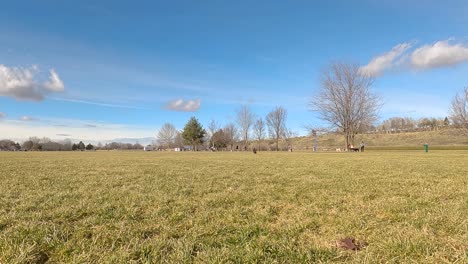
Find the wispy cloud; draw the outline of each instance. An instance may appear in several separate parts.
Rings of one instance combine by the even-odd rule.
[[[166,109],[169,110],[174,111],[193,112],[197,111],[200,107],[201,103],[201,99],[189,100],[178,99],[170,102],[166,105]]]
[[[427,69],[450,66],[458,64],[465,62],[468,62],[468,46],[460,43],[451,44],[448,39],[444,41],[439,41],[431,45],[425,45],[417,49],[412,53],[411,58],[411,65],[418,69]]]
[[[61,134],[56,134],[56,136],[64,137],[68,137],[72,136],[69,134],[64,134],[60,133]]]
[[[0,64],[0,96],[5,96],[12,97],[19,100],[24,100],[39,101],[43,100],[46,94],[57,92],[62,92],[64,89],[64,85],[58,74],[52,68],[49,72],[49,79],[42,83],[39,69],[37,66],[25,67],[10,67]]]
[[[83,104],[93,105],[105,107],[116,108],[134,109],[143,110],[150,110],[149,108],[141,107],[140,106],[126,105],[117,104],[100,102],[84,100],[67,98],[51,97],[48,98],[57,101],[67,102]]]
[[[25,122],[38,120],[39,119],[29,116],[28,116],[24,115],[26,116],[21,116],[20,119],[21,121],[25,121]]]
[[[55,92],[60,92],[64,90],[64,84],[54,69],[51,69],[50,72],[49,80],[48,81],[44,83],[44,86],[47,90]]]
[[[412,44],[410,43],[403,43],[397,45],[387,52],[381,55],[375,57],[366,65],[360,68],[360,72],[363,74],[367,74],[373,76],[380,76],[386,71],[393,68],[397,63],[398,59],[402,57],[402,56],[407,50],[411,48]]]

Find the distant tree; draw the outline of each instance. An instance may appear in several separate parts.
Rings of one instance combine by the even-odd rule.
[[[139,149],[143,149],[144,148],[141,144],[137,143],[135,143],[132,148],[138,150]]]
[[[297,133],[295,132],[291,129],[285,128],[283,133],[284,140],[285,140],[288,147],[288,149],[292,149],[293,138],[297,137]]]
[[[97,149],[101,150],[102,148],[103,150],[103,144],[100,142],[98,142],[97,147]]]
[[[340,63],[336,63],[331,65],[327,71],[323,73],[321,86],[318,92],[313,98],[310,103],[311,110],[318,112],[321,119],[327,122],[331,125],[340,129],[345,137],[346,146],[354,141],[355,135],[361,132],[367,126],[377,120],[377,112],[381,105],[380,98],[371,91],[371,89],[374,79],[369,75],[362,71],[359,66],[355,65]]]
[[[169,148],[173,147],[178,131],[177,130],[173,125],[169,123],[165,123],[161,128],[159,131],[157,136],[160,147],[161,146],[164,148]]]
[[[418,122],[418,127],[427,130],[425,129],[430,130],[432,127],[432,122],[430,118],[424,117],[425,118],[420,118]]]
[[[214,141],[214,147],[218,149],[226,148],[228,144],[229,140],[229,139],[226,135],[223,129],[219,129],[213,134],[212,139],[213,143]]]
[[[253,126],[253,128],[254,134],[258,144],[258,150],[260,150],[260,145],[261,141],[265,138],[265,123],[262,118],[260,118],[256,120]]]
[[[253,124],[255,117],[255,116],[247,105],[242,105],[238,110],[236,114],[236,120],[239,126],[241,135],[243,142],[244,148],[247,147],[250,129]]]
[[[450,121],[449,121],[448,117],[445,117],[444,122],[444,126],[449,126],[450,125]]]
[[[0,140],[0,150],[5,151],[12,151],[16,149],[15,145],[16,146],[14,141],[10,140]]]
[[[75,142],[72,146],[72,150],[74,151],[78,150],[78,146]]]
[[[209,133],[210,139],[210,147],[215,147],[215,140],[214,135],[216,131],[217,133],[218,127],[219,127],[217,122],[215,120],[211,120],[208,126]]]
[[[62,147],[61,145],[61,150],[65,151],[69,151],[72,150],[72,143],[70,139],[66,139],[61,142]]]
[[[226,139],[226,144],[230,146],[230,150],[233,150],[233,147],[238,138],[238,134],[236,126],[232,123],[228,123],[223,129]]]
[[[174,145],[176,147],[182,148],[184,144],[184,138],[183,140],[182,136],[180,132],[178,132],[175,138]]]
[[[41,150],[42,148],[41,141],[42,140],[37,137],[30,137],[29,140],[30,141],[32,142],[32,146],[31,146],[30,150]]]
[[[42,143],[42,147],[41,150],[46,151],[58,151],[62,150],[62,144],[56,142],[50,141],[44,141],[44,143]]]
[[[186,143],[191,145],[192,146],[192,150],[197,150],[197,145],[203,144],[203,140],[206,133],[202,126],[199,122],[195,117],[191,117],[190,119],[185,126],[182,133],[182,137]]]
[[[90,144],[86,145],[86,150],[93,150],[94,148],[94,146],[93,145],[89,143]]]
[[[25,150],[32,150],[34,143],[30,140],[28,140],[24,142],[23,141],[22,148]]]
[[[275,139],[276,145],[276,149],[278,152],[279,148],[279,141],[282,136],[284,136],[286,126],[287,110],[282,107],[277,107],[269,113],[266,117],[266,121],[269,131],[270,136]]]
[[[82,151],[85,150],[86,146],[85,145],[81,140],[78,144],[78,149]]]
[[[380,129],[386,132],[393,132],[405,130],[404,131],[414,130],[416,127],[416,122],[413,118],[407,117],[393,117],[383,121],[382,123],[379,127]]]
[[[21,149],[21,146],[17,141],[14,146],[14,149],[17,151]]]
[[[450,117],[454,125],[458,127],[463,127],[467,129],[468,129],[468,86],[464,88],[464,89],[461,93],[457,93],[453,99],[451,103],[450,113]]]
[[[107,144],[105,145],[107,145],[107,149],[113,150],[117,149],[121,149],[121,144],[117,142],[112,142]]]

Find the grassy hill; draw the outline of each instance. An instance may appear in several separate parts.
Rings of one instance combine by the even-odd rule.
[[[371,148],[375,147],[392,148],[399,148],[403,147],[412,148],[416,148],[421,147],[424,143],[428,143],[431,146],[449,146],[452,148],[468,148],[468,130],[458,129],[439,129],[441,130],[397,133],[387,134],[364,134],[356,136],[355,144],[358,145],[360,141],[364,141],[367,147]],[[345,145],[344,138],[341,134],[333,133],[319,135],[318,144],[320,150],[326,149],[330,150],[334,150],[339,147],[343,148]],[[311,137],[300,137],[293,140],[293,148],[299,150],[311,149],[313,144]]]

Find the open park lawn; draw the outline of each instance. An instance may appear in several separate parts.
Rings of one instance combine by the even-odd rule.
[[[358,263],[468,263],[468,150],[448,151],[369,151],[362,153],[340,153],[260,152],[255,155],[250,152],[201,152],[195,153],[110,151],[86,152],[30,152],[0,153],[0,263],[302,263],[335,262]],[[337,239],[352,238],[361,249],[357,251],[337,248]]]

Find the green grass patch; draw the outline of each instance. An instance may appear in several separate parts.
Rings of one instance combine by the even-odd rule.
[[[0,263],[305,263],[327,263],[331,262],[366,263],[466,263],[468,234],[468,150],[448,151],[441,150],[428,153],[411,151],[369,151],[362,153],[281,153],[262,152],[258,154],[233,152],[219,153],[103,152],[0,153]],[[335,240],[352,237],[369,245],[356,253],[335,248]]]

